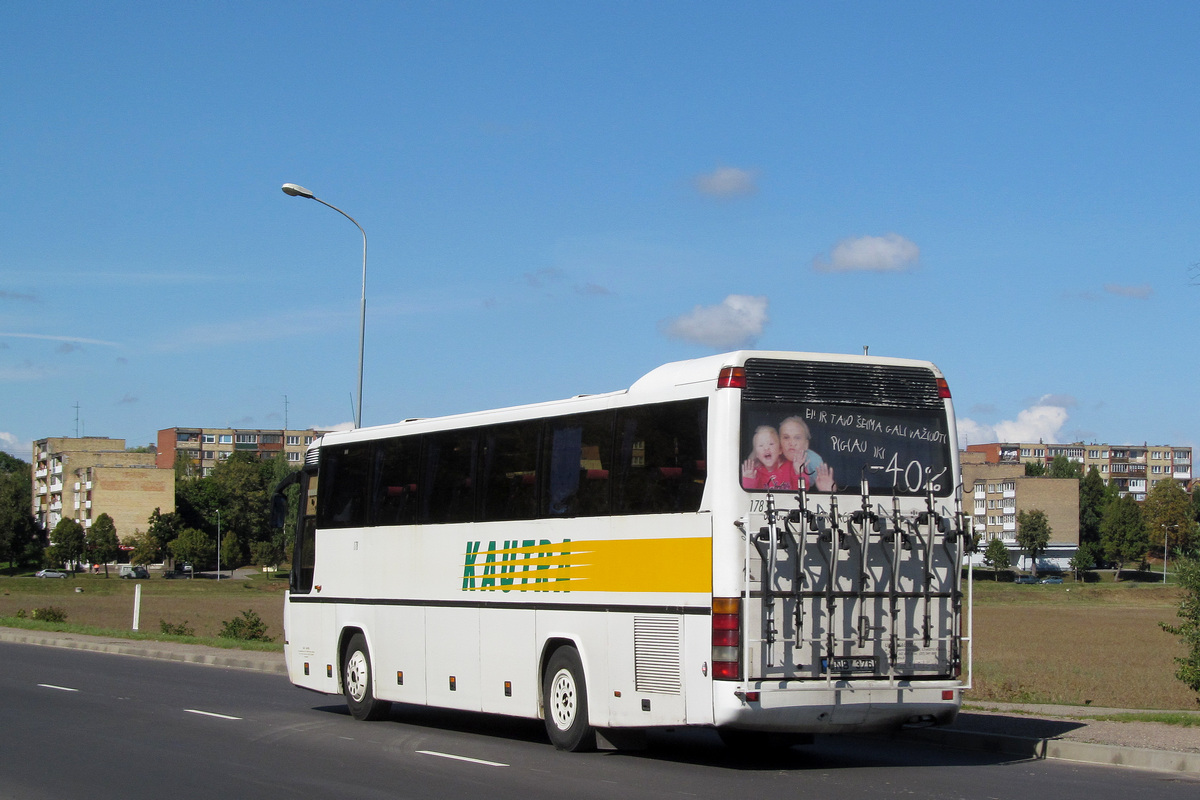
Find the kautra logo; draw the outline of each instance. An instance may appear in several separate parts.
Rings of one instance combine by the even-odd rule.
[[[489,541],[486,549],[482,547],[482,541],[467,541],[464,559],[462,590],[501,590],[566,591],[566,587],[549,585],[569,581],[568,571],[570,551],[562,552],[562,545],[568,545],[571,540],[565,539],[560,546],[544,540],[503,540],[499,548],[496,541]],[[556,577],[552,572],[561,572]]]

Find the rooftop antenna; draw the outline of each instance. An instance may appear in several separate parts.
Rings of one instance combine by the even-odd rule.
[[[79,415],[80,405],[77,400],[74,406],[76,414],[75,415],[75,438],[80,438],[80,419]]]
[[[285,415],[284,420],[284,430],[286,431],[288,428],[288,398],[286,394],[284,396]]]
[[[863,354],[864,356],[868,355],[869,347],[869,345],[864,345],[863,348]]]

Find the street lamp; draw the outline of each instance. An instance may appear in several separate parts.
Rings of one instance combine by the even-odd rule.
[[[289,196],[302,197],[314,200],[340,213],[352,222],[362,234],[363,244],[362,271],[362,292],[360,308],[360,334],[358,368],[358,397],[355,422],[355,428],[361,427],[362,407],[363,363],[365,332],[366,284],[366,268],[367,240],[365,232],[359,223],[339,208],[322,200],[314,195],[311,191],[292,183],[286,183],[281,186],[283,192]]]
[[[1169,545],[1168,538],[1168,531],[1172,529],[1178,529],[1179,525],[1177,524],[1169,526],[1163,523],[1164,535],[1163,568],[1163,584],[1167,584],[1167,570]]]

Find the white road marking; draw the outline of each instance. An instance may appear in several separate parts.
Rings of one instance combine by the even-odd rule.
[[[38,687],[44,688],[68,692],[78,692],[79,690],[75,688],[59,686],[55,685],[47,684],[37,684]]]
[[[419,750],[417,753],[438,757],[467,762],[486,766],[501,767],[508,767],[508,764],[477,759],[451,754],[425,750]]]
[[[229,720],[241,720],[241,717],[232,716],[211,712],[193,709],[183,709],[188,713],[212,717]]]

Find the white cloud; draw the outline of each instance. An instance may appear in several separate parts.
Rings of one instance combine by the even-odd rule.
[[[751,195],[757,191],[756,179],[758,173],[754,170],[749,170],[732,167],[720,167],[711,172],[697,176],[693,182],[696,189],[702,194],[715,197],[734,197]]]
[[[1041,441],[1048,442],[1061,441],[1062,430],[1069,416],[1067,409],[1077,404],[1073,397],[1058,395],[1045,395],[1028,408],[1019,412],[1015,420],[1006,420],[990,425],[963,418],[957,420],[958,433],[964,444],[976,444],[990,442],[1012,443]]]
[[[896,233],[890,233],[883,236],[866,236],[841,240],[835,245],[828,260],[821,255],[813,259],[813,268],[821,272],[850,272],[854,271],[897,272],[906,271],[916,266],[921,250],[915,243]]]
[[[1136,286],[1124,286],[1112,283],[1104,285],[1104,290],[1109,293],[1124,297],[1135,299],[1147,299],[1153,294],[1153,290],[1148,284],[1144,284]]]
[[[4,431],[0,431],[0,449],[24,460],[30,457],[32,445],[32,441],[21,441],[13,434]]]
[[[742,295],[729,295],[720,305],[707,307],[697,306],[690,312],[663,323],[662,328],[668,337],[701,344],[719,349],[735,349],[753,344],[762,333],[768,318],[768,298]]]
[[[116,347],[120,346],[119,343],[80,337],[8,332],[0,332],[0,337],[32,339],[55,341],[66,343],[68,345],[89,344]]]

